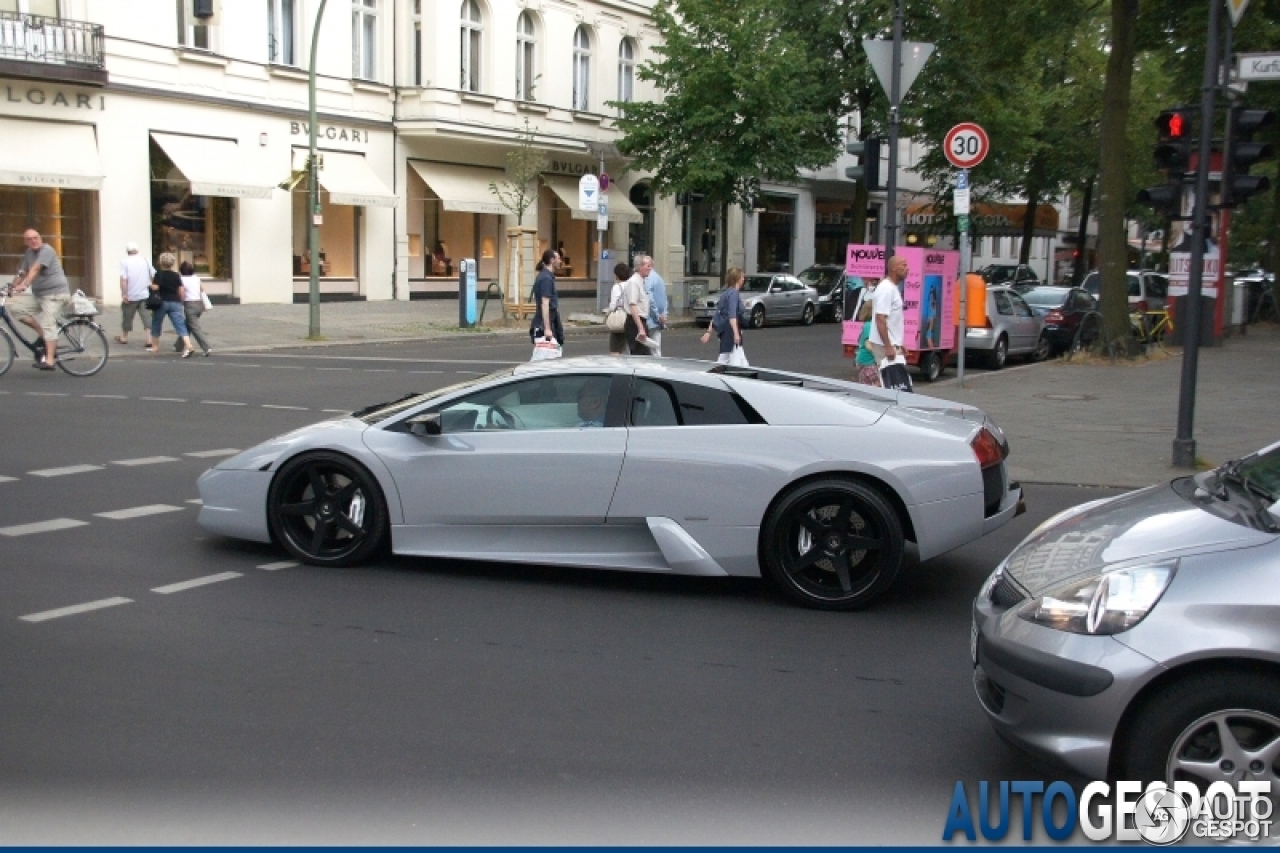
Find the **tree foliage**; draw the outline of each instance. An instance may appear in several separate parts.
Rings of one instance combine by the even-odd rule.
[[[489,187],[500,203],[516,217],[518,225],[522,225],[524,213],[537,201],[537,178],[545,167],[546,158],[543,152],[535,146],[535,134],[526,117],[523,128],[518,137],[519,143],[517,149],[507,152],[505,177],[501,184],[491,181]]]

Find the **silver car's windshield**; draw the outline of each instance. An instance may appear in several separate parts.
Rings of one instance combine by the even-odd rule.
[[[368,424],[377,424],[407,410],[419,405],[473,386],[479,385],[494,379],[510,376],[513,371],[510,367],[484,376],[478,377],[428,392],[414,393],[395,400],[370,406],[352,413],[352,415]]]
[[[1242,480],[1247,480],[1250,487],[1270,501],[1280,500],[1280,445],[1274,445],[1254,456],[1246,457],[1233,471]]]

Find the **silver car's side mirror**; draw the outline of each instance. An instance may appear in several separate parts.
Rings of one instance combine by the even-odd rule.
[[[442,434],[442,421],[439,413],[427,413],[408,419],[407,423],[412,434],[419,437]]]

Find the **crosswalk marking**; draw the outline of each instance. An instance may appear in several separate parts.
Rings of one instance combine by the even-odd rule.
[[[50,520],[0,528],[0,535],[14,537],[66,529],[88,525],[88,522],[67,518],[59,518]]]
[[[196,458],[211,458],[225,456],[231,456],[242,452],[238,449],[230,448],[224,448],[222,449],[210,450],[184,453],[184,455]]]
[[[18,617],[23,621],[35,623],[57,618],[125,604],[132,603],[131,599],[120,597],[115,597],[86,603],[70,606]]]
[[[180,461],[178,458],[167,456],[154,456],[150,457],[146,457],[122,460],[115,460],[109,463],[110,464],[130,467]]]
[[[94,516],[114,520],[123,520],[178,511],[182,511],[182,507],[166,505],[148,505],[107,512],[96,513]]]
[[[275,571],[295,567],[299,565],[299,563],[295,561],[281,561],[257,566],[258,569],[268,571]]]
[[[224,572],[155,588],[150,591],[160,594],[170,594],[210,584],[242,577],[242,573],[234,572]]]
[[[44,469],[27,472],[29,475],[41,477],[54,477],[87,472],[102,470],[104,466],[83,464],[58,468]]]

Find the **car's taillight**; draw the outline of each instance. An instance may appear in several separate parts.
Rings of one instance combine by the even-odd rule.
[[[1004,451],[999,441],[991,431],[983,427],[971,442],[971,447],[981,469],[985,470],[1001,463],[1004,458]]]
[[[1060,310],[1055,309],[1048,312],[1045,316],[1045,322],[1050,323],[1060,323],[1064,321],[1064,316]]]

